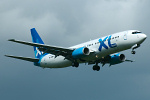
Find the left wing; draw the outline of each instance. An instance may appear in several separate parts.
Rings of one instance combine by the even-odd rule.
[[[14,42],[26,45],[32,46],[39,47],[38,49],[41,51],[42,51],[45,53],[55,54],[53,55],[57,56],[61,55],[65,57],[69,55],[71,55],[74,50],[75,49],[66,48],[62,47],[52,46],[44,44],[35,43],[23,41],[12,39],[7,40],[13,42]]]

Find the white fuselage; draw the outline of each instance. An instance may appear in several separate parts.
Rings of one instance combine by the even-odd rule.
[[[126,31],[117,33],[100,38],[93,40],[77,45],[68,48],[71,48],[76,49],[81,47],[85,47],[89,48],[91,54],[83,58],[83,60],[87,60],[84,63],[92,61],[99,59],[108,55],[122,51],[129,49],[135,45],[136,44],[141,44],[145,39],[146,35],[142,33],[136,34],[132,34],[133,31],[137,31],[135,30],[128,30],[130,31]],[[72,65],[72,62],[69,60],[65,59],[65,57],[61,56],[54,57],[56,56],[51,54],[46,54],[40,61],[40,66],[46,68],[60,68],[67,67]],[[115,44],[118,46],[111,47],[110,43],[111,41],[111,44]],[[101,42],[100,44],[100,39],[104,41],[104,46]],[[108,48],[104,47],[105,44]],[[82,63],[84,62],[81,62],[79,60],[79,63]],[[109,38],[109,37],[111,37],[110,41]],[[102,45],[101,47],[99,46]]]

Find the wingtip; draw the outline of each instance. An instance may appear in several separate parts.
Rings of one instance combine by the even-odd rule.
[[[6,57],[12,57],[14,55],[3,55]]]
[[[8,39],[8,41],[15,41],[15,39]]]
[[[6,57],[10,57],[8,55],[4,55]]]
[[[135,62],[135,60],[126,60],[124,61],[131,62]]]

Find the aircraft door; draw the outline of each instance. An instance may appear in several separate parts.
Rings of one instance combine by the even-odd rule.
[[[127,40],[127,32],[125,32],[124,35],[124,40]]]

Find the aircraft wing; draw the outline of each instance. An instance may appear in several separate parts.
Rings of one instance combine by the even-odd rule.
[[[17,56],[10,55],[6,55],[4,56],[14,58],[27,61],[34,62],[38,62],[40,60],[36,58],[27,57]]]
[[[127,60],[129,59],[125,60],[125,61],[130,62],[136,62],[133,60]]]
[[[53,55],[57,56],[61,55],[65,57],[69,55],[73,52],[73,49],[61,47],[53,46],[48,45],[44,44],[35,43],[23,41],[12,39],[7,40],[13,42],[14,42],[26,45],[32,46],[39,47],[38,49],[41,51],[42,51],[45,53],[55,54]]]

